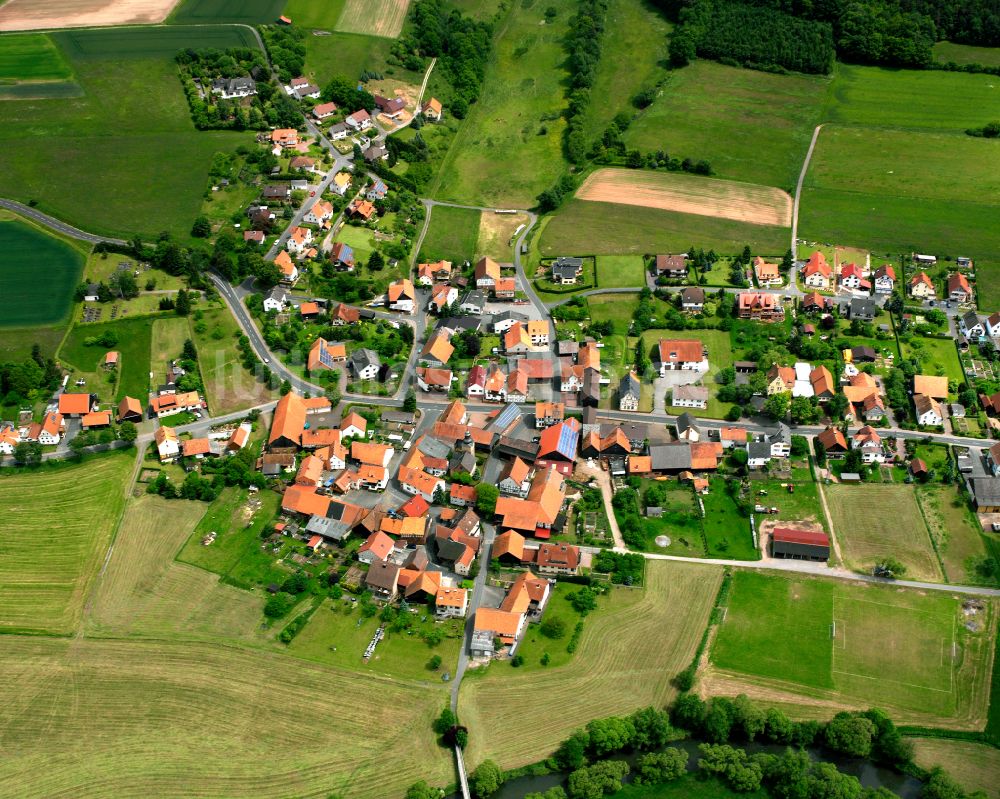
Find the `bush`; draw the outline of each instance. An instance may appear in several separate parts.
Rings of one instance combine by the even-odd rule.
[[[540,626],[540,632],[545,636],[549,638],[558,640],[564,637],[566,633],[566,624],[564,620],[558,617],[552,616],[543,620]]]
[[[284,617],[291,609],[295,603],[295,598],[290,594],[283,591],[272,595],[265,604],[263,612],[266,617],[273,619]]]

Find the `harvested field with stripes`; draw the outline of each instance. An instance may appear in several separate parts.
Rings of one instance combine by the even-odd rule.
[[[597,170],[588,177],[576,192],[576,197],[583,200],[631,205],[689,214],[708,216],[759,225],[787,226],[791,224],[792,199],[786,192],[772,187],[675,173],[606,168]]]
[[[125,503],[125,485],[134,463],[134,453],[127,451],[97,457],[79,465],[48,467],[33,472],[0,476],[0,504],[4,509],[4,522],[0,529],[0,631],[63,634],[71,634],[80,620],[88,588],[99,567]]]
[[[346,0],[344,7],[336,27],[337,31],[389,38],[398,38],[403,26],[410,0]]]
[[[611,596],[600,599],[597,611],[587,618],[579,647],[572,660],[563,667],[520,674],[502,662],[490,666],[487,674],[464,681],[459,702],[459,718],[473,730],[465,760],[470,768],[490,757],[507,769],[544,759],[570,733],[591,719],[630,712],[649,705],[661,707],[677,693],[670,681],[690,663],[705,628],[722,575],[718,568],[659,561],[647,563],[646,589],[615,588]],[[567,645],[564,640],[552,642],[553,648]]]

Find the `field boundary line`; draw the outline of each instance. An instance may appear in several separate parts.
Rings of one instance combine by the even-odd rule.
[[[928,615],[932,616],[951,617],[951,614],[947,614],[934,611],[930,611],[898,605],[894,605],[890,603],[852,597],[841,597],[842,600],[849,602],[856,602],[876,605]]]
[[[853,672],[839,670],[835,670],[831,673],[862,679],[877,681],[922,690],[932,691],[947,694],[953,693],[951,689],[934,688],[930,687],[887,678],[881,675],[875,676],[858,674]]]

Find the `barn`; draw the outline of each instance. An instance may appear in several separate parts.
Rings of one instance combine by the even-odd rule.
[[[828,536],[821,532],[808,531],[791,528],[777,527],[772,532],[771,541],[772,555],[776,557],[807,560],[828,561],[830,553],[830,544]]]

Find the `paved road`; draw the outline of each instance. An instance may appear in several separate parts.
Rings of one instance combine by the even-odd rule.
[[[810,162],[821,130],[823,126],[822,124],[815,127],[797,182],[793,202],[793,214],[791,230],[791,247],[793,260],[797,260],[797,228],[801,193]],[[791,277],[792,285],[796,285],[794,274]]]
[[[71,238],[95,244],[105,242],[121,246],[128,246],[128,242],[124,240],[88,233],[59,220],[32,207],[17,201],[8,199],[0,199],[0,207],[10,210]]]
[[[457,713],[460,685],[468,666],[471,641],[474,628],[474,621],[475,613],[481,604],[489,573],[490,551],[495,538],[495,529],[493,525],[483,522],[482,527],[482,541],[478,558],[480,569],[475,581],[466,617],[465,635],[451,689],[451,710]]]

